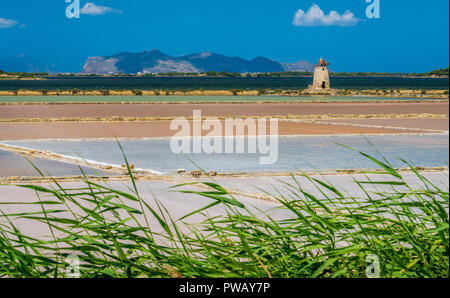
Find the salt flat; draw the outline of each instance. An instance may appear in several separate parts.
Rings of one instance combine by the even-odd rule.
[[[170,138],[156,139],[120,140],[128,160],[138,168],[151,170],[163,173],[172,173],[181,168],[188,170],[195,170],[199,167],[207,171],[215,171],[221,173],[241,173],[288,172],[308,170],[358,169],[379,168],[375,164],[359,154],[338,144],[343,144],[372,155],[378,156],[375,148],[396,167],[408,167],[398,159],[399,157],[411,162],[414,166],[431,167],[445,167],[448,163],[449,142],[448,135],[436,135],[402,135],[356,136],[279,137],[278,142],[278,160],[272,164],[260,164],[260,158],[264,154],[254,153],[218,153],[208,154],[202,153],[176,154],[171,151]],[[85,158],[91,160],[121,166],[124,162],[123,154],[115,140],[36,140],[5,142],[11,145],[40,150],[48,150],[62,155]],[[248,148],[248,138],[244,146]]]
[[[0,119],[25,118],[40,118],[97,117],[101,118],[118,116],[125,117],[191,117],[193,110],[201,110],[203,116],[264,116],[287,115],[315,115],[338,114],[365,115],[412,114],[419,114],[423,113],[441,115],[449,115],[449,104],[447,100],[440,102],[421,102],[389,103],[377,102],[355,103],[263,103],[208,103],[204,104],[186,103],[174,104],[170,103],[117,104],[49,104],[0,105]]]
[[[170,130],[170,121],[150,121],[146,122],[132,121],[124,122],[58,122],[54,123],[46,122],[18,123],[0,123],[0,140],[64,139],[68,139],[123,138],[138,138],[169,137],[174,135],[178,131]],[[400,129],[362,127],[313,123],[308,123],[296,121],[286,121],[280,120],[278,123],[278,131],[279,135],[329,135],[352,134],[358,135],[363,134],[369,135],[378,134],[427,133],[427,130]],[[447,121],[449,119],[438,119],[439,123]],[[206,135],[210,131],[204,131],[202,135]]]

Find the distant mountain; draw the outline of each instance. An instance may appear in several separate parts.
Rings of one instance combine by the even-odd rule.
[[[181,56],[170,56],[158,50],[152,50],[139,53],[131,53],[127,52],[109,56],[90,57],[85,64],[81,73],[88,74],[111,74],[122,73],[126,74],[131,73],[163,73],[172,72],[195,73],[211,71],[225,71],[230,73],[235,72],[242,73],[292,71],[313,71],[314,65],[306,61],[301,61],[292,64],[286,63],[280,63],[264,57],[258,57],[252,60],[248,60],[237,57],[230,57],[218,54],[205,52]]]
[[[12,57],[0,58],[0,70],[7,72],[23,72],[34,73],[51,72],[52,70],[51,68],[38,62],[31,58],[23,56],[18,56],[16,57]]]
[[[314,64],[311,63],[307,61],[299,61],[295,63],[281,63],[285,71],[314,71]]]

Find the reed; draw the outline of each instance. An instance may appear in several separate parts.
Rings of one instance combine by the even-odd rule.
[[[166,209],[156,197],[151,203],[140,196],[132,171],[125,156],[131,188],[125,192],[109,187],[107,183],[95,183],[85,176],[84,187],[69,189],[56,181],[49,187],[34,185],[17,185],[36,191],[36,201],[21,203],[13,200],[0,203],[0,277],[65,277],[69,265],[66,258],[75,254],[80,261],[80,276],[88,278],[108,277],[121,278],[152,277],[197,277],[300,278],[309,277],[332,278],[365,278],[368,264],[366,260],[368,255],[377,255],[380,261],[380,276],[388,278],[449,278],[449,189],[441,189],[421,175],[412,165],[408,165],[421,182],[421,186],[407,184],[401,175],[387,161],[359,152],[383,170],[391,179],[382,182],[367,180],[354,182],[366,195],[352,198],[325,181],[306,176],[317,188],[321,196],[307,192],[295,177],[285,184],[285,192],[265,193],[280,204],[271,212],[257,212],[242,203],[224,188],[213,181],[200,182],[204,191],[193,190],[190,184],[176,185],[171,189],[182,194],[194,194],[210,200],[209,204],[180,218],[172,218],[170,210]],[[35,238],[22,232],[15,223],[19,220],[48,226],[48,238]],[[7,214],[2,206],[31,204],[39,207],[39,211]],[[207,209],[218,207],[224,210],[221,216],[210,217]],[[273,214],[283,210],[283,219],[275,219]],[[384,190],[373,191],[382,185]]]

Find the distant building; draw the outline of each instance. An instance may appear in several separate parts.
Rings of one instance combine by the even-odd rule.
[[[330,84],[328,66],[330,64],[321,57],[318,63],[315,67],[313,85],[310,85],[308,89],[313,92],[325,92],[330,91]]]

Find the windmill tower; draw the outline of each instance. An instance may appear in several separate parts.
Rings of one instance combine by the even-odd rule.
[[[317,65],[315,66],[314,77],[313,85],[310,85],[309,88],[312,91],[329,91],[330,89],[330,84],[328,66],[330,64],[321,57]]]

